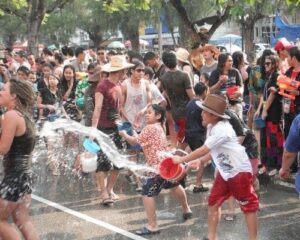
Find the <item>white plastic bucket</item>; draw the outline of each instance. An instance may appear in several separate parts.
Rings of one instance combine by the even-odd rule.
[[[82,169],[83,172],[87,173],[96,171],[97,167],[97,155],[89,152],[85,152],[81,154],[80,157]]]

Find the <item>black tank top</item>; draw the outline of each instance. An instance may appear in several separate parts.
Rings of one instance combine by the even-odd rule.
[[[26,116],[24,116],[25,123],[26,125],[26,129],[25,133],[21,136],[15,136],[13,140],[12,144],[8,153],[4,155],[3,163],[5,175],[29,173],[31,165],[32,154],[35,144],[35,128],[33,122]]]

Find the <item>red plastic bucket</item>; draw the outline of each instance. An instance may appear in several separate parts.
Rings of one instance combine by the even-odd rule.
[[[240,86],[230,86],[232,87],[228,87],[226,90],[228,96],[230,96],[234,94],[234,93],[238,91],[239,87]]]
[[[172,161],[172,157],[171,159],[170,157],[165,159],[160,163],[159,172],[160,176],[166,180],[172,180],[177,181],[181,179],[185,176],[186,173],[185,168],[182,164],[174,164]]]

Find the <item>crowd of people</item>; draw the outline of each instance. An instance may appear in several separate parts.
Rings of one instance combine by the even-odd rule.
[[[220,53],[216,46],[208,44],[198,47],[190,52],[183,48],[163,51],[161,59],[158,53],[150,51],[142,56],[133,52],[108,51],[102,47],[86,50],[80,47],[74,50],[66,46],[59,51],[51,51],[45,48],[38,59],[32,54],[21,51],[14,53],[8,48],[0,64],[0,103],[2,115],[1,122],[0,152],[4,157],[4,177],[0,186],[0,236],[4,239],[17,239],[16,230],[8,225],[8,217],[12,216],[25,239],[39,239],[29,219],[28,209],[34,176],[30,168],[30,163],[35,140],[34,122],[53,121],[57,118],[64,117],[97,129],[110,136],[117,148],[130,154],[132,161],[140,161],[138,156],[143,153],[147,165],[159,170],[161,158],[160,152],[181,149],[187,152],[186,156],[174,156],[173,163],[188,162],[187,174],[191,168],[196,169],[196,182],[191,186],[186,188],[195,194],[206,192],[210,189],[202,183],[205,167],[211,163],[215,170],[215,179],[208,201],[208,219],[209,233],[206,239],[213,240],[217,238],[217,226],[221,216],[221,204],[228,199],[229,214],[224,217],[229,221],[235,221],[234,198],[237,199],[245,215],[250,239],[257,239],[258,181],[256,176],[261,173],[272,177],[279,173],[283,177],[297,171],[296,154],[298,147],[297,142],[288,141],[288,149],[284,151],[284,142],[289,135],[292,122],[300,112],[300,88],[296,83],[300,81],[300,49],[284,40],[279,40],[273,50],[266,49],[255,64],[249,64],[244,52]],[[126,179],[137,186],[136,190],[142,194],[148,225],[135,233],[139,235],[157,234],[160,232],[155,213],[155,198],[162,189],[171,189],[182,207],[183,219],[187,220],[193,217],[184,188],[186,177],[177,181],[166,180],[155,172],[147,172],[147,181],[141,181],[133,172],[127,171]],[[104,151],[98,153],[97,168],[94,179],[103,206],[112,206],[120,197],[113,191],[121,169],[110,162]],[[64,136],[63,145],[74,150],[73,169],[80,172],[80,150],[78,136],[70,133]],[[54,177],[61,174],[61,168],[65,164],[52,157],[54,147],[51,139],[45,138],[48,154],[47,164]],[[118,122],[129,122],[134,130],[132,134],[118,129]],[[277,79],[286,75],[284,86],[278,84]],[[288,159],[281,170],[283,157]],[[297,137],[298,132],[294,130],[292,135]]]

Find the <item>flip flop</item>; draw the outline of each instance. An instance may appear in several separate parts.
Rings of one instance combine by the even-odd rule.
[[[160,232],[160,230],[152,231],[147,228],[148,227],[143,227],[142,229],[135,232],[137,235],[143,236],[148,235],[152,235],[159,234]]]
[[[193,213],[191,212],[186,212],[188,213],[183,213],[183,220],[185,221],[192,218],[193,217]]]
[[[234,214],[227,214],[224,216],[224,220],[229,221],[230,222],[235,221],[236,217],[236,215]]]
[[[110,198],[114,201],[121,199],[120,198],[117,194],[113,193],[108,195],[110,196]]]
[[[99,203],[102,205],[106,205],[104,206],[109,205],[113,203],[115,203],[113,202],[115,201],[110,198],[106,198],[104,199]]]

